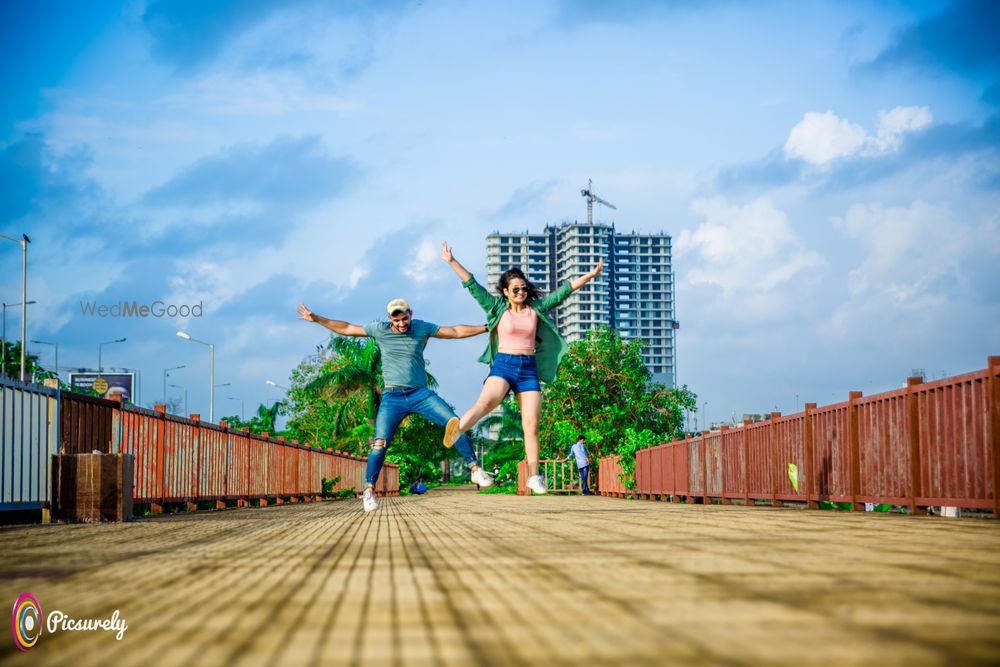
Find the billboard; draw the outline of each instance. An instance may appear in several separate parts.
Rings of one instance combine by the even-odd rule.
[[[123,402],[134,402],[134,373],[105,373],[88,371],[89,372],[69,372],[70,386],[76,389],[93,390],[103,398],[113,398],[117,395],[121,395]]]

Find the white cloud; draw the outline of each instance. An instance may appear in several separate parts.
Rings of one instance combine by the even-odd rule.
[[[412,257],[412,261],[403,268],[403,273],[412,280],[418,288],[436,276],[438,272],[438,260],[440,256],[440,246],[430,238],[423,238]]]
[[[690,208],[706,220],[695,231],[685,230],[675,239],[674,249],[678,259],[694,265],[685,276],[690,285],[705,285],[719,287],[732,308],[750,311],[756,309],[763,315],[775,312],[781,303],[780,293],[793,279],[823,266],[824,261],[817,253],[806,249],[793,231],[786,214],[776,208],[768,198],[761,197],[743,206],[732,205],[722,198],[695,200]]]
[[[995,234],[991,235],[986,227],[975,229],[963,224],[947,206],[916,201],[908,207],[885,207],[879,202],[852,205],[843,217],[834,217],[831,223],[852,238],[860,240],[866,252],[864,261],[848,273],[848,287],[851,295],[881,294],[897,305],[922,306],[948,298],[945,292],[935,289],[938,282],[944,277],[961,273],[963,261],[992,236],[994,249],[997,242]]]
[[[823,113],[807,112],[801,121],[793,127],[784,146],[784,154],[791,159],[801,159],[813,165],[825,165],[837,159],[857,155],[873,157],[897,150],[901,144],[903,135],[916,131],[931,123],[932,115],[928,107],[906,107],[898,106],[889,111],[879,111],[879,126],[875,136],[868,135],[864,128],[838,116],[829,110]]]
[[[823,113],[807,112],[802,120],[793,127],[784,146],[785,155],[791,158],[799,158],[813,164],[824,164],[838,158],[851,155],[859,151],[865,144],[867,135],[863,128],[837,116],[831,110]]]

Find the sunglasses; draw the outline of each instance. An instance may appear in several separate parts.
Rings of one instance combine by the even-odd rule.
[[[528,294],[530,290],[526,287],[514,287],[509,289],[512,294],[517,295],[521,293]]]

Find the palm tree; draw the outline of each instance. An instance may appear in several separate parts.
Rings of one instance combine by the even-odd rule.
[[[375,340],[370,338],[362,340],[343,336],[332,335],[327,348],[333,353],[330,365],[314,379],[306,385],[306,390],[318,392],[328,391],[331,396],[343,401],[340,415],[348,404],[356,405],[357,399],[363,397],[365,405],[365,413],[369,424],[374,425],[383,390],[380,352]]]
[[[332,335],[327,348],[333,353],[331,367],[307,384],[306,388],[311,391],[329,391],[331,396],[343,401],[339,407],[337,418],[338,425],[345,426],[361,397],[365,399],[365,411],[368,422],[373,426],[381,402],[383,385],[380,349],[373,338],[361,339]],[[436,379],[427,372],[427,386],[433,389],[437,384]]]
[[[487,433],[494,428],[498,429],[496,440],[498,444],[516,441],[523,439],[523,430],[519,406],[514,399],[508,398],[501,402],[501,414],[491,413],[480,422],[480,428]]]

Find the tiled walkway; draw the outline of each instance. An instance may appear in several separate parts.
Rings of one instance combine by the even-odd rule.
[[[798,665],[943,665],[1000,663],[1000,522],[721,506],[690,506],[606,498],[486,496],[459,490],[438,490],[420,498],[386,498],[380,511],[365,516],[355,500],[169,516],[118,525],[57,525],[0,529],[0,599],[9,610],[20,593],[33,592],[46,614],[57,609],[74,618],[109,618],[116,609],[129,626],[121,641],[105,631],[43,634],[29,656],[17,651],[9,634],[0,643],[0,663],[28,665],[546,665],[641,664]]]

